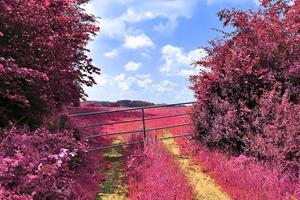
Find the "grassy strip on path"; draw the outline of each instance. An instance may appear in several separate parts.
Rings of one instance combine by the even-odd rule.
[[[173,139],[169,139],[167,140],[163,140],[163,143],[170,153],[172,153],[177,161],[179,162],[180,167],[185,175],[192,186],[197,199],[206,200],[230,200],[230,197],[224,192],[222,190],[214,181],[212,178],[203,172],[202,171],[200,166],[192,162],[190,158],[187,156],[181,156],[180,150],[176,143],[177,142]],[[171,132],[167,131],[165,131],[163,135],[167,137],[172,136]]]
[[[122,166],[123,161],[123,157],[122,150],[117,148],[115,149],[111,149],[104,153],[104,160],[105,164],[109,167],[102,169],[101,168],[101,173],[105,175],[105,180],[102,184],[100,193],[98,193],[95,199],[98,200],[127,200],[128,198],[128,188],[126,184],[124,183],[125,173]],[[119,139],[115,139],[113,143],[113,144],[117,144],[121,142],[121,140]]]

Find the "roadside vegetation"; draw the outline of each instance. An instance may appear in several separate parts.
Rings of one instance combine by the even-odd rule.
[[[200,143],[210,150],[217,150],[232,156],[239,156],[240,161],[251,166],[253,162],[259,162],[267,169],[272,168],[274,174],[279,176],[270,179],[277,183],[269,186],[269,192],[259,198],[272,199],[282,199],[286,195],[281,193],[281,181],[289,183],[285,188],[299,197],[300,145],[299,130],[300,92],[300,39],[299,35],[300,23],[299,19],[300,13],[300,1],[278,1],[266,0],[262,2],[263,8],[256,11],[222,10],[219,14],[220,20],[224,21],[224,26],[233,26],[235,31],[225,34],[223,40],[211,42],[212,47],[208,49],[209,54],[207,59],[194,64],[208,67],[211,71],[203,71],[199,74],[191,77],[192,86],[197,98],[197,103],[194,107],[193,116],[196,137]],[[252,168],[254,176],[259,176],[257,180],[260,186],[256,186],[253,181],[253,187],[259,188],[270,176],[261,169]],[[271,196],[275,188],[278,188],[277,195]],[[257,169],[260,173],[256,174]],[[267,178],[263,178],[264,174]]]
[[[0,0],[0,199],[6,200],[41,199],[78,199],[82,197],[88,197],[93,189],[92,183],[90,189],[81,186],[80,176],[84,174],[91,177],[92,181],[98,179],[88,170],[82,170],[83,165],[86,169],[95,170],[93,165],[89,166],[85,164],[88,160],[84,155],[86,145],[80,140],[79,133],[71,126],[65,126],[65,118],[58,119],[64,106],[69,105],[76,106],[85,95],[82,86],[92,86],[95,82],[91,75],[101,70],[92,65],[92,60],[86,56],[87,50],[86,45],[99,30],[95,23],[95,17],[85,13],[81,6],[89,1],[77,0],[73,1],[57,0],[21,1],[17,0]]]

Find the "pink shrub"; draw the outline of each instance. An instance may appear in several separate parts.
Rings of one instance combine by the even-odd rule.
[[[197,137],[200,142],[210,149],[217,149],[233,155],[243,155],[252,156],[264,162],[273,163],[294,176],[299,177],[300,165],[300,128],[299,124],[300,116],[300,56],[299,19],[300,1],[278,0],[262,0],[263,7],[257,11],[222,10],[219,14],[219,18],[224,22],[224,26],[231,24],[236,30],[225,36],[224,40],[212,42],[212,47],[206,60],[197,62],[197,64],[206,66],[212,70],[203,71],[191,78],[198,102],[194,108],[193,118]]]
[[[193,199],[193,193],[191,187],[187,184],[187,180],[182,174],[182,173],[173,157],[158,143],[154,143],[152,144],[148,144],[144,146],[144,152],[140,149],[131,150],[131,155],[128,161],[128,166],[130,175],[129,177],[129,181],[130,199],[148,200],[157,199],[172,200]]]
[[[86,146],[74,139],[72,130],[67,130],[63,132],[51,132],[46,129],[40,128],[33,132],[23,129],[18,130],[14,129],[2,131],[3,138],[0,142],[0,199],[73,199],[77,197],[73,191],[74,178],[76,177],[76,172],[84,162],[84,157],[83,152]]]
[[[292,173],[299,177],[300,167],[300,135],[299,137],[300,128],[299,124],[300,118],[300,105],[290,104],[286,93],[281,98],[276,91],[271,91],[262,97],[260,102],[259,117],[258,115],[253,118],[253,125],[262,131],[259,135],[254,133],[245,135],[244,138],[245,149],[247,154],[259,158],[260,160],[267,161],[271,163],[276,163],[286,172]]]

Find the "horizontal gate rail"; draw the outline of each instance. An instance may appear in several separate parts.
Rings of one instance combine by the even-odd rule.
[[[86,116],[102,114],[106,114],[119,112],[136,111],[134,110],[148,109],[155,108],[168,107],[184,105],[193,104],[197,102],[187,102],[185,103],[168,104],[166,105],[158,105],[142,107],[132,108],[127,109],[123,109],[108,111],[91,112],[85,113],[81,113],[68,115],[68,117],[77,117]]]
[[[85,138],[88,139],[101,137],[110,136],[117,135],[132,134],[139,133],[143,132],[143,129],[139,130],[130,131],[122,132],[117,132],[105,134],[101,134],[88,136]]]
[[[142,144],[146,142],[149,142],[159,140],[166,140],[171,139],[184,137],[193,136],[193,134],[186,134],[182,135],[178,135],[167,137],[163,137],[159,138],[149,139],[145,141],[140,141],[128,143],[123,143],[112,145],[109,146],[96,148],[87,150],[88,153],[91,152],[105,150],[110,149],[117,148],[130,145],[138,144]]]
[[[168,118],[172,117],[181,116],[186,116],[190,114],[188,113],[181,113],[181,114],[167,115],[163,116],[159,116],[155,117],[145,118],[146,121],[158,119]]]
[[[141,111],[141,115],[139,119],[124,120],[120,121],[101,123],[89,124],[85,124],[77,127],[80,128],[89,128],[109,125],[129,123],[136,122],[142,122],[142,129],[138,130],[134,130],[121,132],[106,133],[94,135],[87,136],[86,139],[89,140],[95,138],[110,136],[116,135],[135,134],[143,134],[143,141],[139,141],[128,143],[123,143],[100,147],[87,150],[87,152],[92,152],[100,150],[104,150],[108,149],[121,147],[129,145],[146,143],[148,141],[163,140],[182,137],[192,136],[192,134],[178,135],[168,137],[150,138],[150,140],[147,136],[147,132],[159,130],[167,129],[192,125],[194,123],[186,123],[164,126],[157,127],[151,128],[146,129],[146,121],[154,120],[158,119],[169,118],[180,116],[185,116],[190,115],[190,112],[187,110],[183,113],[174,114],[157,116],[147,117],[146,116],[145,110],[148,109],[156,108],[181,106],[190,104],[194,104],[196,102],[188,102],[184,103],[178,103],[174,104],[158,105],[142,107],[122,109],[106,111],[101,111],[85,113],[78,113],[67,115],[69,117],[76,117],[91,116],[103,114],[108,114],[121,112],[136,111]]]
[[[87,125],[79,126],[79,128],[88,128],[100,126],[111,125],[117,124],[128,123],[142,121],[142,119],[135,119],[133,120],[127,120],[116,122],[103,123],[95,124]]]
[[[80,126],[77,128],[88,128],[100,126],[111,125],[117,124],[128,123],[134,122],[143,121],[143,119],[135,119],[133,120],[127,120],[116,122],[103,123],[87,125]],[[183,114],[178,114],[162,116],[146,118],[144,120],[146,121],[158,119],[173,117],[180,116],[185,116],[190,114],[187,113],[181,113]]]
[[[131,134],[137,133],[141,133],[145,130],[144,129],[140,129],[140,130],[129,131],[123,132],[118,132],[106,134],[92,135],[85,138],[88,139],[100,137],[116,135]],[[146,132],[150,131],[166,129],[170,128],[174,128],[183,126],[192,125],[192,123],[183,123],[185,124],[180,124],[168,126],[165,126],[153,128],[145,129]]]

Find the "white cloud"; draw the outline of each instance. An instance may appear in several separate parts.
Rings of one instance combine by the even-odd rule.
[[[122,73],[113,77],[113,76],[104,75],[106,81],[104,82],[99,82],[103,84],[98,84],[97,86],[105,87],[109,86],[112,88],[116,87],[121,91],[130,91],[132,86],[137,86],[141,88],[149,90],[152,87],[151,84],[153,81],[150,74],[143,74],[132,76],[128,76],[124,73]]]
[[[153,84],[152,86],[155,91],[160,93],[168,91],[170,91],[174,90],[175,87],[179,85],[168,80],[165,80],[163,81],[158,84]]]
[[[114,49],[115,50],[109,51],[104,53],[104,56],[108,58],[114,58],[118,56],[119,54],[118,50]]]
[[[180,70],[180,73],[179,74],[184,76],[188,76],[187,77],[192,75],[196,73],[196,70],[191,70],[193,69],[187,70],[189,69],[183,69],[185,70]]]
[[[207,0],[207,4],[210,5],[216,4],[229,3],[244,3],[251,2],[258,3],[256,2],[260,0]]]
[[[174,98],[177,102],[186,102],[195,101],[194,92],[190,89],[186,87],[182,89],[177,93],[176,94]]]
[[[132,91],[136,90],[133,88],[139,87],[139,88],[152,93],[173,92],[179,85],[169,80],[165,80],[155,83],[154,82],[150,74],[138,74],[134,76],[128,76],[124,73],[122,73],[115,76],[108,75],[104,74],[100,75],[96,75],[94,78],[96,79],[97,84],[94,88],[107,88],[110,90],[108,91],[119,93],[115,91],[120,89],[120,92],[125,92]],[[116,89],[111,89],[114,88]]]
[[[114,77],[114,80],[119,81],[123,81],[124,80],[126,75],[123,73],[121,74],[120,74]]]
[[[162,33],[169,33],[173,32],[176,28],[178,19],[182,17],[187,18],[191,17],[196,6],[195,5],[201,0],[188,0],[190,1],[182,0],[152,0],[150,4],[148,0],[109,0],[105,1],[95,0],[85,6],[88,12],[93,13],[93,14],[102,18],[100,26],[102,30],[102,34],[110,38],[116,38],[120,39],[126,35],[128,35],[129,30],[132,25],[143,21],[147,21],[156,19],[160,19],[158,23],[153,28],[158,31]]]
[[[142,52],[140,55],[145,58],[150,59],[152,58],[151,55],[147,54],[149,53]]]
[[[155,13],[152,12],[154,11],[148,10],[146,8],[145,12],[141,12],[136,8],[133,6],[127,9],[126,13],[124,13],[121,17],[120,15],[120,19],[122,19],[122,21],[130,23],[135,23],[147,20],[155,19],[153,18],[157,17]]]
[[[151,76],[151,74],[137,74],[136,77],[142,79],[150,78]]]
[[[103,87],[106,86],[111,86],[113,85],[113,81],[112,81],[111,77],[105,74],[100,74],[102,75],[95,75],[93,76],[96,82],[97,86]]]
[[[102,35],[111,38],[120,38],[124,37],[125,34],[127,30],[127,28],[124,22],[123,22],[118,19],[115,19],[105,18],[100,21],[101,33]]]
[[[143,78],[145,79],[137,80],[137,84],[142,88],[146,89],[150,89],[151,85],[151,83],[154,81],[150,78]]]
[[[162,55],[162,59],[166,62],[165,63],[161,68],[160,71],[163,72],[167,72],[167,73],[171,72],[174,67],[177,67],[181,65],[186,65],[186,58],[183,54],[183,51],[178,47],[176,47],[171,45],[167,45],[163,47],[161,51]]]
[[[115,75],[114,81],[115,79],[115,83],[121,91],[126,91],[130,90],[130,89],[132,85],[136,80],[136,78],[132,77],[128,77],[128,79],[124,73],[123,73],[121,74],[120,74],[116,76]]]
[[[93,14],[102,18],[100,21],[101,35],[104,36],[115,39],[121,39],[132,31],[134,25],[143,21],[158,20],[153,26],[153,29],[163,34],[170,34],[178,27],[178,18],[191,18],[199,2],[203,1],[207,3],[207,5],[230,3],[243,3],[252,2],[257,5],[259,0],[187,0],[151,0],[151,3],[147,0],[95,0],[90,3],[83,6],[88,12]]]
[[[172,45],[165,45],[161,50],[162,57],[161,57],[164,62],[165,63],[161,66],[160,71],[168,75],[180,75],[184,76],[191,75],[197,72],[196,71],[196,70],[191,67],[193,66],[191,66],[194,61],[203,59],[207,56],[207,52],[203,49],[200,48],[186,53],[180,48]]]
[[[142,63],[139,63],[131,61],[124,66],[127,71],[137,71],[142,65]]]
[[[106,74],[96,75],[95,78],[98,84],[93,87],[84,87],[85,91],[89,94],[88,100],[105,100],[114,101],[122,99],[130,99],[145,100],[157,103],[174,103],[184,101],[189,101],[193,100],[193,93],[189,90],[183,88],[178,84],[169,80],[166,80],[155,82],[150,74],[138,74],[133,76],[129,76],[124,73],[122,73],[114,76]]]
[[[131,86],[132,82],[127,81],[125,82],[121,82],[118,84],[119,88],[123,91],[125,91],[129,90],[129,89]]]
[[[125,37],[124,46],[126,48],[134,49],[148,47],[153,47],[154,45],[152,41],[148,36],[144,34],[139,34],[141,35],[133,36],[127,36]]]
[[[160,33],[165,35],[169,35],[175,30],[178,25],[177,19],[176,18],[172,18],[170,19],[166,22],[165,23],[161,22],[158,24],[154,26],[154,30],[155,30]]]

